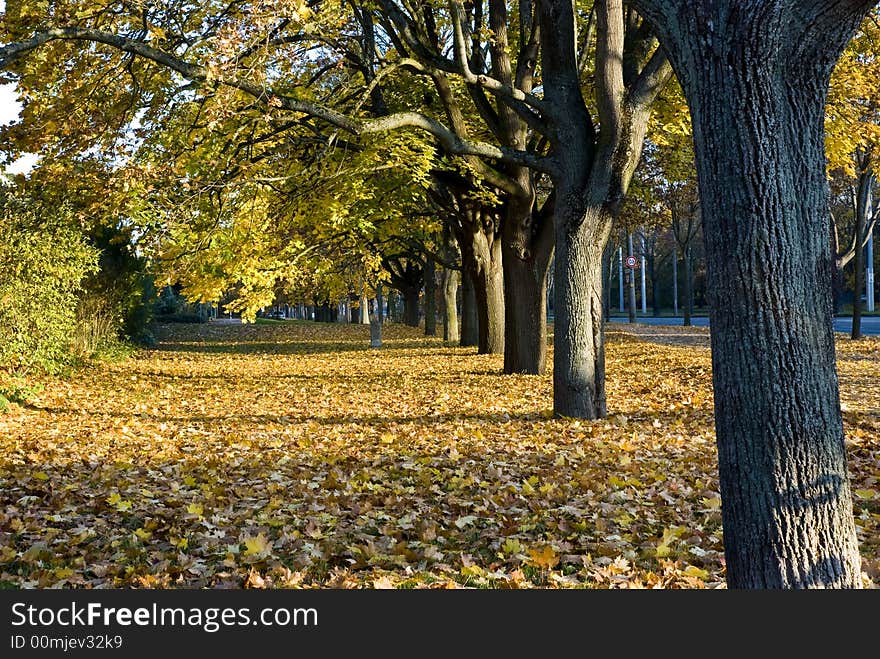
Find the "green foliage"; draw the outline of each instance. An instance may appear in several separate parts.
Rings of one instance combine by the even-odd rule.
[[[25,403],[33,396],[41,392],[43,388],[41,384],[37,383],[33,384],[27,382],[24,378],[12,376],[4,376],[0,375],[0,412],[4,412],[8,410],[11,403]]]
[[[0,368],[10,372],[57,372],[72,359],[72,338],[75,334],[77,299],[85,276],[97,270],[98,254],[73,223],[69,210],[64,207],[47,208],[38,201],[24,197],[11,188],[0,189],[0,324]]]
[[[203,323],[208,321],[208,311],[205,305],[200,303],[191,303],[172,286],[164,286],[153,306],[155,313],[155,320],[162,323]]]
[[[135,252],[130,228],[99,225],[90,231],[89,242],[100,251],[99,270],[84,281],[85,294],[80,303],[80,314],[84,320],[102,321],[105,326],[94,349],[126,339],[142,345],[152,345],[155,341],[150,328],[153,318],[153,305],[156,295],[152,277],[148,272],[146,259]]]

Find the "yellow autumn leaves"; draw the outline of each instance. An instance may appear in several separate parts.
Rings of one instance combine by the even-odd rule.
[[[48,380],[33,404],[0,417],[0,583],[28,587],[350,587],[633,588],[722,587],[724,574],[720,498],[716,478],[708,341],[704,330],[608,328],[609,418],[594,422],[549,419],[550,377],[500,376],[501,358],[448,347],[409,328],[388,326],[382,351],[368,350],[368,327],[292,323],[243,326],[177,326],[164,328],[161,347],[122,362],[80,372],[68,380]],[[839,343],[838,353],[857,525],[866,575],[879,579],[880,499],[878,495],[880,340]]]

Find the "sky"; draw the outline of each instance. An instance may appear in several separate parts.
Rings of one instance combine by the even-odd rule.
[[[17,100],[16,88],[14,84],[5,84],[0,86],[0,125],[5,125],[14,122],[18,120],[21,107]],[[9,174],[27,173],[32,169],[38,157],[36,154],[27,154],[4,169]]]
[[[0,125],[5,125],[13,122],[18,119],[21,106],[17,101],[17,97],[14,84],[5,84],[0,86]],[[6,173],[12,174],[29,172],[38,158],[35,154],[28,154],[4,169]],[[5,12],[5,0],[0,0],[0,13]]]

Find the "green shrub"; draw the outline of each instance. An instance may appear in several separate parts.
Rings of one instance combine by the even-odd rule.
[[[83,278],[97,269],[98,252],[86,240],[67,208],[45,208],[38,202],[31,202],[17,195],[13,189],[0,187],[0,369],[20,375],[33,371],[56,373],[73,358],[72,344],[76,328],[76,310]]]

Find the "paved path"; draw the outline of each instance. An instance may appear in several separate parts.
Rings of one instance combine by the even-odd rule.
[[[640,316],[637,320],[638,323],[653,325],[673,325],[683,326],[683,317],[664,317]],[[862,318],[862,333],[865,335],[880,335],[880,317],[874,316]],[[852,319],[849,317],[834,318],[834,331],[850,333],[852,326]],[[699,327],[707,327],[710,320],[706,317],[695,317],[691,320],[693,325]],[[612,317],[610,322],[626,323],[627,319],[624,317]]]

